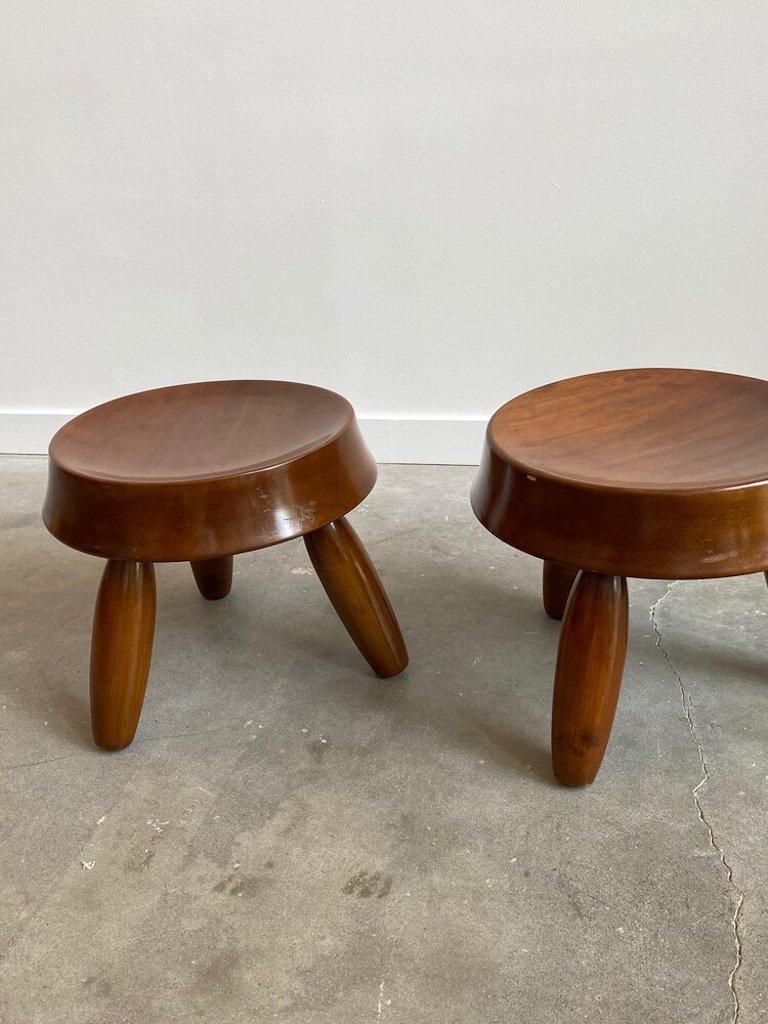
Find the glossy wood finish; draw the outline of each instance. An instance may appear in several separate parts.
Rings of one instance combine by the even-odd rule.
[[[201,594],[208,600],[218,600],[227,596],[231,589],[233,570],[233,556],[228,555],[216,558],[194,561],[190,563],[194,577]]]
[[[542,558],[604,573],[651,578],[709,578],[763,571],[768,563],[768,381],[719,373],[672,369],[637,369],[594,374],[554,383],[527,393],[504,405],[490,420],[481,467],[472,491],[472,506],[481,522],[504,542]]]
[[[130,744],[138,724],[150,662],[155,612],[154,562],[189,561],[200,592],[211,601],[230,593],[234,554],[311,533],[307,545],[322,581],[351,636],[378,675],[391,676],[403,670],[408,658],[394,613],[363,546],[343,517],[369,493],[376,479],[376,465],[361,437],[351,405],[338,394],[307,385],[276,381],[220,381],[160,389],[120,398],[76,417],[57,433],[50,445],[49,484],[42,516],[55,537],[80,550],[109,558],[97,601],[93,632],[91,668],[92,724],[97,744],[113,750]]]
[[[734,375],[683,369],[633,369],[587,375],[553,383],[519,396],[498,410],[489,423],[481,463],[472,491],[472,509],[488,530],[505,542],[544,560],[543,589],[546,612],[557,619],[565,608],[556,674],[553,719],[553,765],[558,779],[572,786],[591,782],[598,770],[609,735],[619,689],[626,642],[626,576],[675,579],[720,577],[764,571],[768,565],[768,382]],[[566,598],[574,571],[569,565],[584,569]]]
[[[343,517],[307,535],[304,539],[312,563],[332,603],[349,634],[375,673],[383,679],[393,676],[403,671],[408,663],[407,651],[398,623],[375,568],[352,526]]]
[[[545,561],[543,565],[543,575],[542,579],[543,599],[545,610],[550,617],[560,621],[563,617],[570,592],[579,570],[559,563]]]
[[[101,405],[71,420],[54,436],[49,449],[49,485],[43,512],[46,527],[61,541],[80,550],[105,557],[157,562],[207,559],[264,547],[301,535],[349,513],[369,493],[376,479],[376,465],[361,437],[352,407],[343,397],[318,387],[279,381],[219,381],[164,388],[129,396]]]
[[[565,612],[559,646],[555,676],[552,719],[552,758],[554,773],[559,781],[570,786],[581,786],[592,782],[597,774],[609,739],[621,683],[627,644],[628,603],[626,579],[581,571],[572,589]]]
[[[150,564],[128,561],[109,561],[105,568],[97,598],[93,624],[90,675],[92,732],[96,743],[103,748],[117,750],[130,744],[136,731],[142,707],[151,658],[155,620],[156,597],[154,566]]]

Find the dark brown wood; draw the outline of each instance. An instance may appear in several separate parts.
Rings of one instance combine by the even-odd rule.
[[[592,782],[597,775],[611,731],[622,678],[627,642],[628,605],[626,579],[581,571],[568,599],[560,639],[555,676],[552,721],[552,760],[554,772],[559,781],[570,786],[581,786]]]
[[[231,589],[233,570],[233,556],[228,555],[217,558],[193,561],[190,563],[194,577],[201,594],[208,600],[218,600],[227,596]]]
[[[556,677],[553,722],[553,762],[559,780],[577,786],[594,779],[608,738],[620,682],[626,638],[626,576],[671,579],[724,577],[766,570],[768,556],[768,381],[708,371],[650,368],[590,374],[546,385],[513,399],[495,413],[488,426],[481,464],[472,489],[472,506],[481,523],[504,542],[545,560],[543,586],[546,611],[556,619],[562,610],[574,565],[585,570],[571,590],[563,623]]]
[[[480,521],[501,540],[541,558],[608,574],[654,578],[712,578],[763,571],[768,563],[768,534],[765,511],[768,506],[768,381],[720,373],[677,369],[637,369],[594,374],[558,382],[521,395],[498,410],[489,423],[481,467],[472,491],[472,505]]]
[[[157,562],[207,559],[264,547],[307,533],[349,512],[369,493],[376,479],[376,465],[361,437],[352,407],[343,397],[321,388],[288,382],[245,380],[189,384],[138,393],[101,405],[71,420],[54,436],[49,449],[49,485],[43,512],[45,524],[58,539],[74,548],[105,557]]]
[[[130,744],[135,734],[142,707],[151,658],[154,631],[156,599],[154,568],[152,564],[128,561],[109,561],[105,568],[98,594],[93,622],[90,676],[92,732],[97,745],[115,751]]]
[[[558,620],[562,620],[570,592],[579,570],[559,563],[545,561],[543,565],[542,585],[543,591],[543,601],[546,613],[552,618]]]
[[[97,601],[92,642],[91,693],[94,738],[99,745],[115,750],[130,743],[137,727],[150,663],[155,611],[154,562],[189,561],[200,592],[211,601],[224,597],[230,591],[234,554],[312,533],[308,546],[319,573],[346,627],[376,672],[385,677],[398,673],[407,665],[407,655],[393,611],[364,549],[343,517],[369,493],[376,479],[376,465],[361,437],[352,407],[343,397],[317,387],[278,381],[219,381],[159,389],[117,399],[74,418],[57,433],[50,445],[49,482],[43,513],[46,527],[65,544],[109,559]]]
[[[343,517],[305,536],[304,540],[312,563],[333,605],[352,639],[377,675],[386,678],[396,675],[404,670],[408,663],[408,654],[398,623],[375,568],[355,531]]]

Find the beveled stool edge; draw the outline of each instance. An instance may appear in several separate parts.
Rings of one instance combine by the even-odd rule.
[[[181,478],[177,481],[90,478],[71,472],[49,457],[49,480],[42,516],[47,529],[61,542],[83,552],[110,559],[163,562],[199,560],[255,550],[300,537],[350,512],[371,492],[377,477],[377,466],[362,437],[353,408],[352,415],[339,434],[294,459],[264,468],[215,477]]]
[[[760,572],[768,568],[768,481],[727,488],[698,490],[625,490],[552,477],[528,471],[502,455],[490,444],[486,435],[481,463],[472,486],[471,503],[475,516],[487,530],[505,543],[540,558],[600,573],[655,579],[695,579],[716,578]],[[685,540],[680,537],[680,523],[686,524]]]

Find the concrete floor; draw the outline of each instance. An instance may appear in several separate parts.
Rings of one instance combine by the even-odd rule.
[[[142,721],[132,749],[108,756],[92,747],[88,728],[87,673],[90,621],[101,563],[55,543],[38,520],[46,477],[43,458],[6,458],[0,461],[0,622],[2,630],[0,897],[0,1020],[5,1024],[198,1022],[316,1024],[634,1023],[756,1024],[768,1021],[768,594],[762,577],[674,585],[632,580],[630,649],[616,724],[601,775],[591,788],[574,792],[554,785],[548,761],[550,690],[559,627],[541,611],[539,562],[501,545],[475,522],[467,503],[470,468],[385,467],[372,497],[351,516],[380,570],[409,641],[412,665],[401,679],[383,683],[372,677],[333,613],[299,541],[237,558],[232,595],[216,605],[201,600],[187,565],[161,566],[155,654]]]

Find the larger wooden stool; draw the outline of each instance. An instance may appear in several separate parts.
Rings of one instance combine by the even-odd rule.
[[[377,466],[362,440],[351,405],[341,396],[317,387],[281,381],[219,381],[163,388],[132,395],[96,407],[67,423],[54,437],[49,448],[49,484],[43,512],[44,523],[56,538],[76,549],[108,559],[97,598],[91,648],[91,714],[94,739],[102,748],[120,749],[132,742],[139,720],[151,658],[156,606],[154,562],[190,561],[199,590],[207,599],[222,599],[230,590],[234,555],[302,536],[313,564],[346,629],[376,674],[385,679],[404,670],[409,659],[399,626],[379,578],[359,538],[344,516],[364,499],[376,482]]]
[[[768,382],[736,375],[681,369],[636,369],[587,375],[554,383],[521,395],[498,410],[489,423],[481,466],[472,490],[472,509],[486,528],[504,542],[545,560],[543,577],[544,605],[550,617],[563,618],[555,677],[552,722],[552,759],[556,778],[574,787],[592,782],[598,772],[610,734],[622,676],[627,640],[627,576],[666,579],[705,579],[760,572],[768,568]]]

